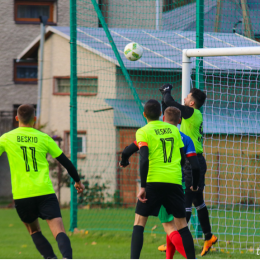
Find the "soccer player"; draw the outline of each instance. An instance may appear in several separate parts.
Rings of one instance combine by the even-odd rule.
[[[8,157],[11,173],[12,190],[15,207],[20,218],[28,230],[37,249],[45,259],[57,258],[53,251],[52,247],[46,238],[42,234],[38,220],[39,217],[46,220],[58,245],[63,258],[72,259],[72,250],[69,238],[66,234],[64,228],[58,201],[54,191],[52,183],[49,176],[49,165],[46,156],[48,152],[52,157],[57,159],[67,170],[69,174],[75,181],[75,187],[80,194],[83,190],[84,186],[81,182],[77,171],[69,159],[64,155],[62,151],[51,137],[33,128],[36,119],[34,106],[25,103],[18,108],[16,119],[20,123],[18,128],[6,133],[0,137],[0,155],[5,151]]]
[[[199,188],[198,192],[194,193],[187,189],[186,188],[185,201],[187,221],[188,222],[191,216],[191,212],[192,204],[193,203],[198,213],[198,218],[202,228],[205,238],[204,246],[201,252],[201,256],[206,255],[209,251],[212,245],[217,242],[217,237],[211,233],[211,228],[208,211],[204,201],[203,194],[205,183],[205,176],[207,169],[206,161],[203,155],[203,148],[202,144],[203,138],[203,118],[201,113],[199,109],[204,103],[206,98],[206,94],[202,91],[196,88],[192,88],[189,94],[184,100],[184,105],[182,105],[177,102],[172,98],[171,93],[172,86],[169,84],[165,84],[159,89],[163,96],[162,104],[163,102],[166,107],[171,106],[176,107],[181,110],[181,116],[182,118],[180,131],[182,132],[191,138],[195,146],[196,151],[200,165],[200,174]],[[184,172],[184,175],[188,175],[186,173],[191,171],[191,167],[187,160],[183,168]]]
[[[186,187],[196,192],[199,179],[200,169],[198,160],[196,154],[194,145],[190,137],[187,136],[180,132],[182,140],[184,144],[184,152],[191,165],[192,169],[193,176],[185,176],[186,186],[184,180],[184,174],[182,177],[182,187],[185,192]],[[167,246],[165,245],[158,247],[163,249],[159,251],[166,251],[166,259],[172,259],[174,255],[176,250],[181,253],[185,258],[186,256],[183,247],[182,240],[178,237],[178,233],[175,229],[174,233],[174,239],[173,243],[167,234],[166,239]],[[175,107],[168,107],[165,111],[165,107],[163,105],[163,121],[176,126],[180,123],[181,119],[181,114],[180,110]],[[120,167],[125,167],[129,165],[129,159],[131,155],[139,150],[136,141],[130,145],[126,147],[122,153],[122,159],[120,163]],[[161,222],[167,231],[167,225],[170,225],[173,219],[173,216],[168,214],[164,207],[162,205],[158,216]],[[193,183],[191,182],[193,177]],[[154,216],[157,216],[156,212]]]
[[[174,215],[174,222],[177,232],[183,243],[184,251],[187,258],[191,259],[195,259],[195,253],[193,239],[187,225],[185,214],[184,197],[182,186],[182,179],[181,164],[184,164],[185,156],[183,150],[183,143],[179,131],[177,127],[167,123],[159,121],[161,113],[161,107],[158,101],[154,100],[149,100],[144,107],[144,115],[148,121],[147,125],[137,130],[136,135],[136,139],[140,153],[140,165],[141,187],[138,197],[135,214],[135,218],[132,236],[131,247],[131,259],[139,258],[143,244],[143,233],[149,215],[152,215],[154,211],[159,210],[163,204],[168,214]],[[166,232],[173,241],[175,228],[171,225],[169,225]]]

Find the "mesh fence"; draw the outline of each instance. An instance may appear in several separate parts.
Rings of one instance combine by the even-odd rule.
[[[90,230],[112,230],[131,231],[134,219],[134,210],[139,183],[139,161],[138,154],[133,155],[130,161],[130,167],[122,169],[117,166],[123,149],[134,141],[136,130],[145,124],[139,105],[152,98],[161,101],[161,95],[158,88],[165,83],[173,84],[172,96],[181,103],[182,65],[182,50],[196,48],[196,40],[203,36],[204,48],[242,47],[259,46],[257,41],[260,36],[260,2],[251,0],[204,0],[204,10],[199,23],[195,15],[203,1],[185,0],[100,0],[96,2],[101,12],[131,81],[127,81],[125,73],[111,46],[111,40],[109,40],[91,0],[77,0],[77,59],[78,95],[77,99],[78,115],[77,121],[78,141],[78,166],[87,188],[83,196],[78,198],[78,227]],[[196,73],[195,58],[193,62],[193,69],[191,74],[192,86],[201,88],[206,92],[208,97],[203,109],[204,123],[204,151],[208,168],[206,176],[205,201],[210,212],[213,233],[220,237],[218,247],[231,249],[240,248],[254,248],[257,241],[256,234],[260,232],[259,207],[260,164],[259,155],[260,112],[259,105],[259,74],[260,60],[258,56],[226,57],[205,58],[199,61],[200,77]],[[123,54],[124,46],[131,42],[138,42],[144,49],[144,54],[140,60],[133,62],[126,59]],[[157,223],[158,227],[154,232],[163,232],[159,222],[155,217],[148,221],[148,231]],[[190,227],[193,232],[196,227],[196,212],[194,209]],[[66,81],[60,88],[67,88]],[[204,36],[198,30],[203,28]]]

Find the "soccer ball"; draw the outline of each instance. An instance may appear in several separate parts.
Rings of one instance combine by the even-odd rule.
[[[124,53],[125,56],[128,60],[133,61],[139,60],[142,57],[143,53],[143,49],[138,43],[132,42],[130,43],[125,46]]]

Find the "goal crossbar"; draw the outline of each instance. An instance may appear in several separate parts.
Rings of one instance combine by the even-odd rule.
[[[184,102],[184,98],[189,94],[190,88],[190,84],[191,62],[191,58],[194,57],[204,57],[225,56],[234,56],[255,55],[260,55],[260,46],[255,46],[257,47],[243,47],[221,48],[205,48],[189,49],[185,49],[183,50],[182,61],[182,103]]]

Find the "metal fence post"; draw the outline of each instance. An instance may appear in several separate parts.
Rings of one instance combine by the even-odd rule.
[[[77,170],[77,33],[76,4],[76,0],[70,0],[70,45],[71,65],[70,88],[70,126],[71,160]],[[72,178],[71,179],[70,189],[71,191],[70,214],[70,231],[73,231],[77,226],[77,192],[74,186],[74,182]]]

